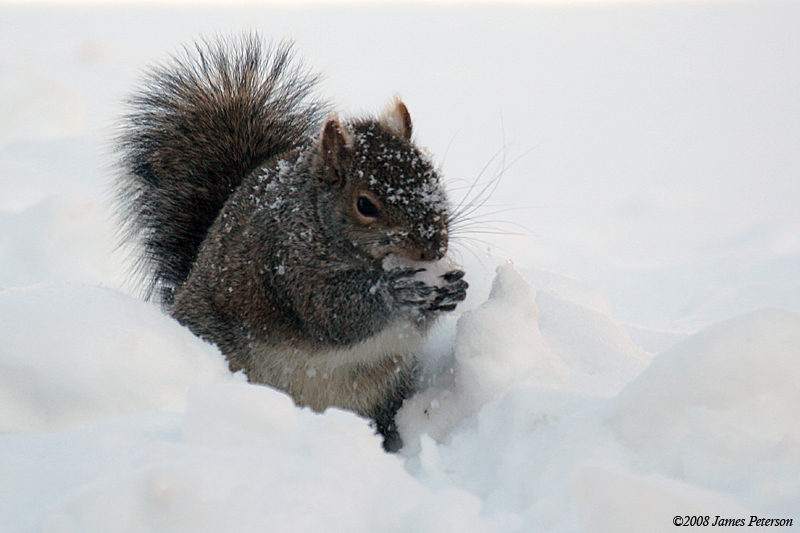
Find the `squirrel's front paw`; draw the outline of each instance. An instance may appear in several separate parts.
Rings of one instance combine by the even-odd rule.
[[[422,269],[397,269],[390,272],[388,278],[388,283],[391,292],[395,300],[400,306],[423,309],[427,307],[433,300],[435,287],[430,286],[423,281],[413,278],[416,274],[422,271]]]
[[[434,286],[414,277],[424,269],[397,269],[390,274],[390,286],[397,302],[401,305],[427,312],[439,312],[452,311],[458,303],[465,299],[468,286],[467,282],[463,280],[464,272],[460,270],[452,270],[438,277]]]
[[[464,271],[460,270],[452,270],[439,277],[445,284],[433,287],[435,295],[428,310],[431,311],[450,311],[454,310],[458,303],[462,301],[466,298],[466,292],[469,284],[463,279],[464,275]]]

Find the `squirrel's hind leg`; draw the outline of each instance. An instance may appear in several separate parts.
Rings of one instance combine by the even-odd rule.
[[[370,415],[377,432],[384,437],[383,446],[387,452],[396,453],[403,447],[403,442],[398,430],[396,422],[396,416],[404,401],[416,393],[418,389],[420,370],[420,366],[417,360],[401,368],[396,378],[387,390],[383,400],[374,407]]]

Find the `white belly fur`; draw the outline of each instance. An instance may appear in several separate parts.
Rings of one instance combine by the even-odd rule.
[[[313,353],[286,347],[277,347],[264,343],[251,344],[253,367],[249,375],[250,381],[264,383],[289,393],[298,405],[311,407],[317,412],[331,406],[349,409],[368,417],[370,410],[385,398],[386,391],[405,367],[411,364],[423,345],[422,335],[416,327],[406,322],[399,322],[367,340],[349,348],[318,351]]]

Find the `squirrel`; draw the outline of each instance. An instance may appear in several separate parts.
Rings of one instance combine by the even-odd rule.
[[[387,451],[395,452],[403,446],[395,422],[396,411],[418,388],[422,340],[438,317],[464,300],[468,286],[461,269],[436,270],[448,251],[448,229],[453,219],[440,175],[427,154],[412,142],[412,121],[406,106],[396,98],[380,117],[343,119],[327,111],[329,105],[311,97],[319,78],[294,61],[291,42],[264,46],[259,36],[253,34],[227,40],[205,41],[147,72],[131,98],[117,140],[120,159],[119,199],[127,236],[142,248],[138,265],[149,277],[146,298],[158,300],[171,315],[198,336],[218,346],[233,371],[244,370],[250,382],[270,385],[291,395],[296,404],[320,411],[332,406],[349,410],[371,420]],[[424,279],[423,269],[437,273],[432,279]]]

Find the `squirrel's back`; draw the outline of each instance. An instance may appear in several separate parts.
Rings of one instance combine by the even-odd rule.
[[[122,155],[123,174],[121,192],[127,232],[143,246],[142,267],[150,273],[147,298],[154,296],[164,304],[171,303],[175,289],[186,280],[208,230],[229,197],[246,175],[274,156],[306,145],[319,128],[326,106],[310,97],[317,78],[293,64],[291,45],[286,43],[264,49],[258,36],[251,35],[228,41],[206,42],[148,73],[138,91],[128,102],[129,110],[118,140]]]

